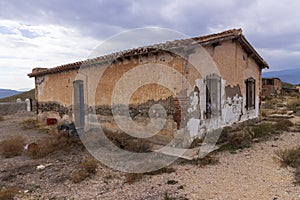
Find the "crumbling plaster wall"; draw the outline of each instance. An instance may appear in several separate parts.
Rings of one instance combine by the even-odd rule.
[[[196,95],[191,96],[189,111],[192,111],[196,107],[195,102],[200,98],[199,103],[201,115],[199,119],[194,117],[190,118],[189,122],[187,123],[191,138],[197,137],[201,137],[208,131],[231,125],[237,123],[252,119],[258,118],[259,114],[259,97],[261,90],[261,70],[253,58],[248,54],[245,51],[237,41],[226,41],[216,45],[212,45],[204,47],[213,59],[215,65],[209,60],[202,61],[196,58],[197,53],[190,55],[190,58],[195,60],[201,68],[201,73],[202,77],[195,80],[195,84],[200,90],[199,97]],[[211,73],[212,72],[221,76],[221,115],[218,117],[214,117],[210,119],[205,119],[206,101],[205,82],[205,77]],[[255,109],[249,110],[246,109],[246,87],[245,80],[249,78],[255,78]],[[208,66],[216,66],[216,68],[208,68]]]
[[[160,66],[166,66],[176,72],[185,76],[191,85],[199,87],[199,94],[195,94],[192,90],[187,91],[187,95],[192,94],[190,97],[190,104],[188,110],[191,116],[187,124],[191,137],[198,137],[202,135],[204,131],[215,129],[258,117],[259,109],[259,96],[261,89],[261,71],[252,57],[245,52],[240,44],[236,41],[227,40],[215,45],[209,45],[204,48],[197,48],[194,53],[189,55],[189,63],[186,63],[181,57],[165,53],[151,54],[129,57],[117,60],[111,64],[103,64],[92,66],[79,70],[71,70],[59,73],[36,77],[36,94],[39,102],[47,106],[47,102],[51,104],[55,104],[58,110],[62,110],[62,114],[69,114],[72,108],[73,98],[73,83],[76,78],[84,81],[84,85],[86,110],[89,110],[88,106],[99,106],[108,109],[111,102],[111,95],[114,88],[123,75],[138,66],[153,64]],[[147,84],[137,89],[130,98],[130,105],[136,105],[141,104],[150,100],[157,101],[175,96],[181,91],[184,86],[181,79],[175,79],[164,75],[164,73],[158,73],[158,80],[162,80],[173,87],[168,89],[157,84]],[[221,78],[221,116],[210,119],[205,119],[206,103],[206,90],[205,77],[211,74],[218,74]],[[256,80],[256,105],[254,110],[247,110],[245,101],[246,93],[245,80],[251,77]],[[145,80],[151,71],[143,73],[128,75],[133,79],[137,76]],[[199,109],[199,113],[195,117],[191,114],[195,109]],[[130,80],[125,87],[132,87]],[[200,74],[192,65],[199,67]],[[202,57],[204,59],[199,59],[199,55],[210,55]],[[226,88],[232,88],[231,92],[226,92]],[[122,102],[122,98],[118,101],[125,104],[128,102]],[[42,106],[46,112],[47,108]],[[122,97],[122,94],[116,95]]]

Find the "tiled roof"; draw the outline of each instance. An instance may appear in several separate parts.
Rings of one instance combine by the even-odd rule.
[[[213,43],[230,39],[237,39],[242,44],[246,51],[253,55],[253,57],[258,64],[262,68],[268,68],[268,65],[263,59],[256,51],[246,39],[242,33],[242,29],[232,29],[223,32],[214,34],[186,39],[176,40],[172,41],[168,41],[164,43],[157,44],[125,50],[91,59],[63,65],[52,68],[37,68],[33,69],[32,73],[28,74],[29,77],[33,77],[45,75],[45,74],[58,73],[62,71],[66,71],[75,69],[79,69],[83,64],[96,63],[100,63],[115,60],[116,58],[130,56],[139,55],[147,53],[154,52],[160,50],[164,50],[181,47],[186,45],[195,44],[200,44],[204,46]]]

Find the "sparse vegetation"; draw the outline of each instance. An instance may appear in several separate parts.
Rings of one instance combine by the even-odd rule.
[[[32,150],[28,149],[28,154],[32,159],[42,158],[48,155],[57,151],[68,151],[75,147],[77,148],[81,148],[83,149],[84,147],[81,142],[80,139],[76,138],[71,138],[67,136],[61,135],[57,135],[38,141],[33,146]]]
[[[13,200],[15,196],[18,192],[18,189],[16,188],[7,188],[0,190],[0,200]]]
[[[178,181],[174,180],[168,180],[167,183],[169,185],[174,185],[178,183]]]
[[[283,167],[288,166],[292,167],[296,169],[295,174],[295,179],[298,184],[300,184],[300,146],[297,146],[299,147],[288,149],[275,151],[275,153],[277,157],[277,158],[281,163]]]
[[[91,157],[87,157],[89,158],[85,158],[81,164],[81,168],[86,171],[90,174],[95,174],[96,172],[96,171],[98,164],[97,166],[97,161],[93,158]]]
[[[97,162],[94,158],[88,157],[89,158],[85,158],[79,165],[80,169],[76,171],[71,175],[71,179],[73,183],[79,183],[92,175],[96,173],[97,167]]]
[[[282,132],[283,131],[289,131],[289,128],[294,125],[290,120],[284,119],[286,120],[282,120],[275,122],[265,122],[253,125],[254,126],[246,127],[239,131],[232,132],[230,133],[226,133],[226,138],[225,135],[221,136],[224,143],[220,149],[221,150],[228,150],[233,153],[236,153],[236,150],[241,149],[248,148],[250,147],[253,140],[254,139],[259,139],[263,140],[268,138],[274,134],[278,134]]]
[[[298,100],[294,100],[288,103],[287,106],[288,109],[294,111],[294,113],[299,114],[300,114],[300,99],[296,99]]]
[[[89,173],[86,171],[82,169],[81,169],[77,171],[71,175],[71,179],[73,183],[79,183],[86,179],[88,176],[89,178]]]
[[[144,174],[149,175],[157,175],[167,173],[172,173],[176,171],[174,168],[170,167],[165,167],[163,168],[162,168],[158,170],[150,172],[147,172]]]
[[[40,126],[40,125],[37,119],[33,118],[28,118],[24,120],[21,122],[21,125],[24,130],[25,129],[32,129],[39,128]]]
[[[140,180],[143,178],[143,174],[141,173],[127,173],[126,175],[125,173],[125,178],[127,183],[130,184],[131,184]]]
[[[15,136],[1,142],[0,145],[0,152],[3,157],[8,158],[21,155],[23,151],[25,142],[24,138],[20,136]]]
[[[278,159],[279,159],[283,166],[290,166],[296,168],[299,166],[300,166],[300,145],[299,147],[290,149],[280,150],[276,151],[275,153]]]
[[[151,148],[150,142],[145,139],[135,138],[123,132],[119,133],[111,132],[106,129],[104,129],[104,131],[109,140],[114,143],[114,144],[120,148],[131,152],[142,153],[149,152]]]
[[[265,99],[265,104],[263,106],[264,109],[275,109],[277,104],[280,103],[280,99],[276,98],[269,98],[271,97]]]
[[[201,167],[208,165],[215,165],[219,163],[219,158],[215,156],[214,156],[211,154],[209,154],[202,158],[192,159],[194,160],[188,160],[180,159],[179,162],[181,164],[190,164],[194,165],[203,166]]]

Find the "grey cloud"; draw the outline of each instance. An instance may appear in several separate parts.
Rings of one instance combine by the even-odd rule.
[[[263,1],[215,0],[208,1],[200,0],[179,1],[175,0],[150,1],[142,0],[121,0],[117,1],[107,0],[100,0],[96,1],[90,0],[83,1],[65,0],[54,0],[50,1],[32,0],[23,1],[13,0],[2,0],[0,3],[0,18],[18,20],[26,23],[49,24],[57,24],[62,26],[73,27],[80,31],[83,36],[87,35],[102,40],[118,33],[123,30],[147,26],[161,26],[179,31],[190,36],[197,36],[209,33],[214,30],[219,31],[229,28],[243,28],[246,36],[256,49],[282,49],[288,52],[300,52],[300,28],[298,24],[300,17],[298,10],[300,2],[296,0],[292,0],[284,2],[267,0]],[[300,58],[292,56],[265,54],[264,57],[274,68],[278,68],[284,64],[293,67],[297,67],[300,62]]]

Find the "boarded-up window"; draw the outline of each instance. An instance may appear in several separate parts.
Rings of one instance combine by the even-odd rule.
[[[245,81],[246,85],[246,109],[248,110],[255,109],[255,79],[251,78],[250,78]]]
[[[221,80],[220,76],[216,75],[217,74],[213,74],[208,76],[207,76],[205,81],[206,83],[206,118],[216,117],[221,115]]]
[[[82,129],[84,128],[85,122],[85,118],[84,101],[84,88],[83,81],[81,80],[77,80],[75,81],[74,82],[74,110],[75,124],[77,129]],[[77,130],[79,131],[81,130]]]

